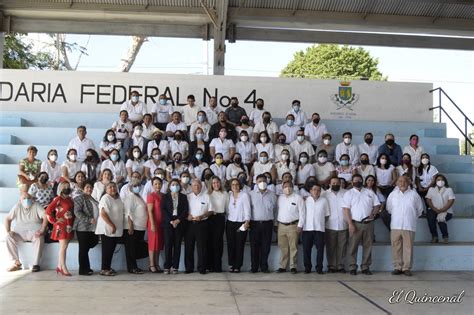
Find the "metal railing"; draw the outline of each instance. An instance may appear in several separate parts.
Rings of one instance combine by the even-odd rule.
[[[465,154],[470,156],[470,151],[469,144],[472,148],[473,144],[468,129],[472,131],[473,123],[469,118],[459,107],[446,93],[441,87],[439,87],[428,91],[431,93],[438,91],[439,93],[439,105],[431,108],[428,110],[432,111],[439,108],[439,122],[442,123],[442,113],[444,113],[463,136],[465,141],[464,144]],[[464,132],[455,121],[442,106],[442,97],[443,95],[450,101],[464,118]]]

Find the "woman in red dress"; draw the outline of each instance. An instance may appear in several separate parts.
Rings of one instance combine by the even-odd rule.
[[[64,182],[58,185],[57,192],[58,196],[52,201],[46,209],[47,220],[54,225],[51,234],[51,239],[58,240],[60,245],[58,261],[56,272],[66,276],[71,276],[66,265],[66,253],[69,241],[73,238],[74,234],[72,229],[74,220],[73,210],[74,204],[70,196],[71,192],[70,184],[68,182]]]
[[[153,273],[158,273],[163,272],[159,266],[159,254],[163,247],[163,233],[161,223],[161,204],[162,196],[161,191],[162,185],[162,181],[160,178],[156,177],[152,179],[153,190],[155,190],[147,196],[147,203],[148,217],[147,228],[148,240],[149,262],[149,271]]]

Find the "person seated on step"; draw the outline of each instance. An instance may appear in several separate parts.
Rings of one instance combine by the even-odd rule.
[[[29,146],[27,150],[27,157],[19,161],[19,170],[17,183],[18,187],[25,185],[27,190],[31,184],[35,183],[41,168],[41,162],[39,159],[35,159],[38,151],[35,146]]]
[[[36,272],[40,271],[40,263],[44,242],[44,235],[48,222],[46,218],[44,208],[30,196],[27,192],[22,192],[19,200],[10,211],[5,219],[5,228],[7,233],[6,240],[7,251],[14,264],[6,270],[9,272],[17,271],[22,269],[22,264],[19,258],[18,245],[23,242],[32,242],[34,247],[33,262],[32,272]],[[15,221],[15,225],[11,226],[13,221]]]
[[[69,144],[68,145],[68,150],[73,149],[75,149],[77,153],[77,159],[79,162],[83,162],[85,160],[86,156],[86,150],[91,149],[95,150],[95,146],[93,141],[90,139],[86,137],[87,133],[87,130],[85,126],[81,125],[81,126],[77,127],[77,136],[70,140]]]

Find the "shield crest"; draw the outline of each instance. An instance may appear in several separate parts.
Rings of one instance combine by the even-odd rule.
[[[338,89],[339,98],[344,101],[347,101],[351,99],[352,97],[352,87],[350,86],[340,86]]]

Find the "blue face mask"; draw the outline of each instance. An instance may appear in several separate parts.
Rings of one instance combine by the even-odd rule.
[[[170,185],[170,190],[171,192],[176,193],[180,191],[180,187],[177,185],[172,185],[171,187]]]
[[[161,105],[166,105],[167,104],[167,100],[165,99],[160,99],[159,102]]]
[[[30,198],[26,198],[22,200],[22,203],[23,207],[27,208],[31,206],[32,204],[32,200]]]
[[[138,96],[132,96],[131,99],[131,101],[135,103],[138,102],[139,98]]]
[[[294,120],[288,120],[286,121],[288,126],[290,126],[290,127],[294,125]]]
[[[349,165],[349,161],[347,160],[341,160],[340,163],[342,166],[346,166]]]
[[[117,154],[112,154],[111,156],[110,154],[110,159],[115,162],[116,161],[120,158],[119,157]]]
[[[196,154],[195,156],[197,160],[201,160],[203,157],[203,155],[201,154]]]
[[[133,187],[132,188],[132,192],[136,194],[138,194],[140,191],[140,186],[135,186]]]
[[[299,112],[300,108],[300,106],[296,105],[295,106],[294,104],[293,109],[297,114]]]

